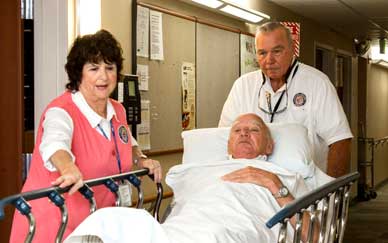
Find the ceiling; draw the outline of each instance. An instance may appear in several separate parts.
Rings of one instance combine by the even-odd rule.
[[[367,39],[375,41],[381,38],[388,38],[388,0],[267,0],[288,9],[298,14],[314,20],[338,32],[342,33],[351,38],[356,38],[360,41],[363,41]]]

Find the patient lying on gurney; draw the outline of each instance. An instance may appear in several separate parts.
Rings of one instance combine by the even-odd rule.
[[[239,117],[231,128],[228,143],[229,160],[179,165],[172,168],[166,178],[166,182],[174,190],[174,199],[172,212],[161,226],[142,210],[123,208],[114,208],[98,210],[76,229],[72,235],[96,234],[106,242],[122,242],[126,241],[147,242],[165,242],[176,243],[203,242],[210,243],[214,242],[231,243],[242,242],[246,243],[255,242],[276,242],[279,228],[267,229],[264,223],[277,212],[283,206],[309,191],[303,179],[299,174],[288,171],[272,163],[265,161],[267,156],[271,154],[274,146],[268,129],[261,119],[253,114],[246,114]],[[303,228],[302,235],[307,234],[307,229]],[[292,239],[291,231],[287,238]],[[308,221],[306,212],[305,220]],[[304,222],[304,227],[309,224]],[[76,241],[64,241],[67,243]]]

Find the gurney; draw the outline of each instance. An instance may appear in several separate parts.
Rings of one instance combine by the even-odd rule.
[[[276,148],[286,153],[287,158],[274,154],[266,166],[271,167],[271,160],[283,162],[275,166],[291,170],[299,171],[311,190],[283,208],[279,209],[268,217],[266,221],[253,226],[263,230],[259,232],[266,232],[271,236],[265,241],[258,235],[250,237],[250,240],[236,241],[227,236],[227,240],[216,234],[223,234],[222,225],[214,232],[216,239],[222,239],[218,242],[242,242],[246,243],[261,242],[300,242],[302,225],[300,220],[302,213],[306,211],[310,213],[308,242],[313,242],[312,233],[313,225],[319,225],[319,242],[342,242],[343,236],[346,226],[350,195],[350,189],[359,176],[358,171],[336,179],[319,184],[324,178],[318,175],[316,180],[311,181],[313,171],[310,166],[304,166],[307,162],[304,145],[300,143],[303,137],[297,134],[298,127],[286,127],[287,134],[291,131],[290,137],[293,144],[285,144],[277,143]],[[183,157],[182,172],[187,172],[186,167],[202,169],[201,166],[217,166],[222,163],[224,151],[216,151],[225,149],[226,138],[228,133],[228,129],[199,129],[183,133],[184,143],[185,151]],[[31,200],[41,197],[47,197],[54,201],[65,216],[66,211],[62,208],[64,203],[60,196],[64,191],[57,188],[48,188],[40,190],[11,196],[0,200],[0,217],[4,216],[4,205],[12,204],[33,223],[33,218],[29,213],[30,209],[25,201]],[[88,187],[96,185],[104,184],[108,187],[112,180],[117,180],[133,178],[147,174],[148,170],[141,170],[105,178],[101,178],[86,182],[85,194],[91,208],[90,212],[94,215],[100,213],[93,204]],[[180,191],[174,189],[174,199],[171,214],[164,213],[161,226],[171,242],[187,243],[179,237],[174,239],[176,232],[167,230],[168,223],[179,210],[174,211],[179,203]],[[152,213],[156,222],[159,218],[158,212],[162,195],[162,188],[158,185],[158,197],[155,209]],[[296,164],[301,159],[299,154],[295,158],[284,150],[286,148],[293,152],[303,153],[305,158],[302,164]],[[118,227],[125,227],[129,232],[131,227],[125,222],[119,222],[115,220],[109,224]],[[222,217],[221,221],[226,224],[223,220],[226,212],[220,209],[222,205],[220,203],[215,211]],[[187,181],[187,186],[183,191],[189,188],[191,193],[199,186]],[[295,229],[290,226],[290,218],[295,215],[297,221]],[[143,195],[139,192],[139,199],[136,207],[141,209]],[[200,225],[195,218],[182,216],[192,223]],[[32,225],[26,242],[30,242],[33,235],[33,227]],[[229,166],[241,163],[246,163],[246,161],[229,162],[225,164]],[[199,179],[186,177],[186,179],[203,182],[205,177]],[[186,229],[181,229],[191,236],[198,236]],[[61,242],[61,232],[59,228],[57,242]],[[192,208],[192,212],[198,213],[201,208]],[[217,221],[211,215],[207,215],[210,221]],[[244,230],[249,225],[241,223]],[[278,136],[275,131],[274,137],[276,143]],[[197,150],[195,143],[200,144]],[[245,195],[243,202],[248,201]],[[195,198],[203,198],[196,194]],[[221,173],[219,169],[215,167],[217,172]],[[259,197],[266,192],[260,192]],[[134,182],[130,181],[141,191]],[[178,173],[176,178],[181,178]],[[211,139],[217,137],[217,141]],[[245,231],[239,232],[244,235]],[[197,166],[199,160],[201,165]],[[292,162],[293,167],[289,167]],[[211,229],[206,226],[206,230]],[[210,242],[205,240],[200,242]],[[253,200],[252,204],[257,203]],[[297,140],[293,139],[297,136]],[[237,210],[236,214],[240,214]]]
[[[242,167],[247,166],[254,166],[255,162],[241,161],[231,161],[227,156],[227,142],[229,134],[229,128],[213,128],[192,130],[183,132],[184,152],[182,164],[170,170],[166,178],[166,182],[174,191],[174,200],[169,210],[170,214],[163,225],[170,222],[181,225],[191,223],[185,220],[170,218],[178,214],[182,214],[199,224],[204,225],[208,228],[226,235],[223,239],[217,235],[200,238],[199,242],[211,242],[214,238],[221,242],[301,242],[301,220],[302,212],[310,212],[308,242],[313,242],[312,231],[315,224],[319,226],[319,242],[341,242],[345,231],[350,197],[350,189],[359,176],[358,171],[336,179],[330,178],[312,163],[312,155],[305,128],[296,124],[268,124],[275,143],[275,151],[268,159],[267,163],[259,162],[266,170],[271,168],[271,164],[299,174],[303,179],[309,190],[305,195],[301,194],[297,195],[295,201],[283,208],[277,208],[273,206],[266,207],[266,203],[273,202],[273,197],[268,193],[257,191],[257,188],[231,192],[216,180],[210,180],[206,177],[198,176],[202,173],[207,175],[213,173],[211,167],[214,167],[214,178],[226,173],[228,167],[237,165],[232,170],[238,169],[240,162]],[[203,193],[192,196],[188,195],[180,196],[188,191],[192,194],[199,188],[207,188],[209,196],[219,197],[223,199],[216,202],[212,201],[213,205],[217,205],[217,210],[205,210],[200,204],[205,202]],[[188,203],[187,198],[199,202],[195,211],[200,217],[190,214],[186,208],[195,208],[192,202]],[[290,218],[295,215],[297,222],[295,231],[290,225]],[[217,221],[218,216],[220,225],[228,229],[221,229],[216,225],[211,229],[212,221]],[[248,211],[254,214],[252,220],[241,217]],[[251,210],[265,197],[264,202],[256,211]],[[182,242],[191,242],[189,237],[181,236]],[[233,195],[243,195],[243,197],[234,201]],[[270,228],[271,232],[251,225],[259,225],[263,228]],[[267,212],[259,217],[257,213],[261,210]],[[192,230],[197,230],[196,226],[187,225]],[[283,173],[274,166],[274,172]],[[226,165],[224,170],[217,165]],[[235,189],[239,185],[230,185]],[[250,197],[255,194],[259,194],[260,196]],[[206,218],[203,222],[199,223],[202,218]],[[177,233],[183,235],[184,231]],[[246,234],[252,234],[248,238]],[[214,190],[208,189],[213,186]],[[192,233],[193,237],[198,234]],[[232,235],[242,233],[238,236]],[[248,206],[250,210],[245,210]]]
[[[31,207],[27,201],[43,198],[46,198],[52,202],[54,207],[56,206],[61,213],[61,224],[58,229],[55,242],[62,242],[63,235],[67,222],[69,216],[67,210],[64,198],[61,194],[63,194],[69,191],[70,187],[63,188],[55,187],[48,187],[9,196],[0,200],[0,221],[5,217],[4,210],[5,206],[12,205],[23,215],[28,219],[29,225],[29,231],[25,241],[26,243],[32,241],[34,236],[36,225],[34,216],[31,212]],[[148,169],[142,169],[125,173],[93,179],[85,181],[85,185],[78,190],[85,197],[85,203],[89,203],[90,213],[92,213],[96,211],[98,207],[93,196],[93,186],[105,185],[107,189],[113,193],[116,199],[115,206],[120,206],[120,202],[118,193],[119,187],[117,181],[127,180],[137,189],[137,197],[136,208],[143,208],[144,194],[141,184],[141,180],[137,177],[143,176],[148,174]],[[163,188],[161,183],[156,183],[157,197],[152,212],[153,217],[157,220],[159,220],[159,210],[163,194]]]
[[[359,176],[358,171],[333,180],[322,185],[311,191],[292,194],[297,199],[283,208],[279,207],[268,190],[248,183],[241,184],[237,183],[226,183],[215,179],[228,171],[247,166],[253,166],[256,161],[236,160],[237,161],[207,163],[200,166],[195,165],[176,168],[170,172],[166,183],[174,189],[174,198],[171,208],[171,212],[162,225],[172,243],[183,242],[222,242],[226,243],[239,242],[249,243],[260,242],[301,242],[302,236],[301,232],[302,226],[308,226],[307,235],[304,239],[308,239],[307,242],[313,242],[313,235],[319,235],[320,239],[318,242],[342,242],[347,220],[350,195],[350,188]],[[292,180],[292,174],[284,174],[279,168],[273,167],[268,163],[261,162],[259,168],[275,171],[284,178],[288,177]],[[309,212],[310,221],[302,221],[303,212]],[[290,220],[292,216],[296,216],[296,227],[291,226]],[[295,187],[289,186],[287,181],[282,181],[290,190],[303,185],[299,183]],[[199,175],[201,170],[205,176]],[[203,191],[197,193],[198,189]],[[206,178],[210,176],[214,179]]]
[[[305,210],[309,210],[311,217],[309,228],[312,229],[317,222],[320,222],[319,242],[342,242],[347,220],[351,186],[356,181],[359,176],[358,171],[339,178],[316,189],[283,208],[266,223],[267,228],[271,228],[280,223],[281,225],[278,237],[278,242],[286,242],[287,236],[287,226],[291,217],[296,215],[297,219],[297,225],[294,231],[293,242],[300,242],[301,236],[301,215]],[[27,238],[25,242],[31,242],[34,234],[34,217],[30,212],[30,208],[27,201],[43,197],[47,197],[53,202],[53,206],[57,206],[62,213],[62,224],[60,229],[58,230],[56,242],[62,242],[63,227],[65,227],[67,218],[66,207],[60,194],[65,193],[69,188],[61,189],[52,187],[11,196],[0,200],[0,217],[4,218],[4,207],[9,204],[14,205],[18,211],[27,217],[30,223],[30,230]],[[130,179],[138,190],[138,199],[136,208],[141,208],[143,204],[143,192],[136,176],[147,175],[147,169],[86,181],[85,186],[81,191],[85,198],[85,203],[90,203],[90,213],[96,212],[96,206],[93,197],[92,187],[98,185],[106,185],[113,193],[117,193],[115,180]],[[152,213],[155,219],[159,221],[159,208],[163,192],[162,187],[158,184],[158,195],[155,208]],[[311,236],[313,232],[309,230],[308,242],[313,242]],[[334,205],[329,203],[331,196],[335,196]],[[332,212],[331,217],[328,211]],[[116,205],[120,203],[117,200]],[[331,206],[333,210],[328,209]]]

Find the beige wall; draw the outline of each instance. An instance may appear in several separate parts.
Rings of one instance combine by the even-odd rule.
[[[366,129],[367,133],[367,137],[380,138],[388,136],[388,87],[388,69],[375,64],[368,65],[367,96],[367,124]],[[378,146],[375,150],[375,184],[380,183],[388,178],[388,165],[387,161],[388,155],[388,143]]]
[[[123,51],[124,63],[122,72],[130,74],[132,72],[131,67],[132,63],[131,58],[131,35],[132,32],[131,27],[131,8],[132,0],[101,0],[101,27],[111,32],[117,39],[120,43],[122,47]]]
[[[352,71],[351,78],[352,76],[351,95],[351,105],[350,124],[351,128],[354,138],[352,139],[351,150],[351,166],[350,170],[353,171],[357,171],[358,167],[358,144],[357,139],[359,135],[358,134],[358,101],[357,97],[358,91],[358,58],[353,56],[352,61]]]

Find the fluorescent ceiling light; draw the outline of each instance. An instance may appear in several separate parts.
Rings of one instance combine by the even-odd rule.
[[[381,60],[385,60],[383,61],[388,62],[388,53],[383,54],[381,53],[380,52],[380,48],[378,44],[372,44],[371,49],[370,56],[372,60],[372,61]]]
[[[270,19],[270,16],[266,14],[259,11],[257,11],[248,7],[249,5],[249,1],[251,0],[219,0],[221,1],[228,5],[230,5],[238,8],[249,12],[255,15],[257,15],[264,18],[269,19]]]
[[[224,4],[223,2],[216,0],[192,0],[192,1],[200,4],[205,5],[211,8],[217,8]]]
[[[264,19],[263,18],[263,17],[257,15],[249,12],[245,10],[229,5],[226,6],[220,9],[222,11],[230,14],[235,16],[246,20],[253,23],[257,23]]]
[[[380,65],[385,67],[388,68],[388,53],[383,54],[380,52],[381,48],[378,41],[374,41],[371,46],[370,51],[370,58],[372,59],[372,63]]]
[[[222,11],[227,14],[232,15],[239,18],[252,23],[257,23],[261,21],[265,18],[270,20],[270,16],[255,10],[247,8],[238,4],[241,2],[234,0],[192,0],[192,1],[208,7]]]
[[[372,63],[380,65],[386,68],[388,68],[388,62],[384,60],[380,59],[382,60],[376,60],[378,61],[374,60],[376,61],[372,61]]]

